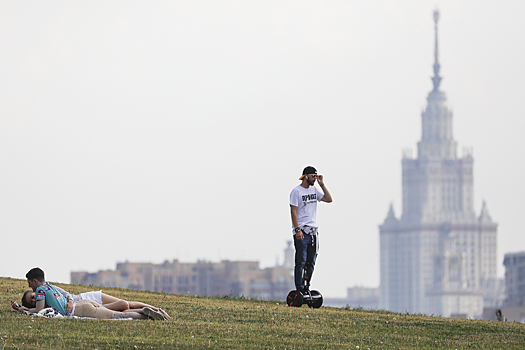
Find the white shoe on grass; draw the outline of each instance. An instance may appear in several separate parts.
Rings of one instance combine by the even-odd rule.
[[[153,319],[154,320],[159,320],[164,321],[168,319],[161,313],[161,312],[153,310],[152,308],[148,307],[143,307],[143,309],[142,309],[145,315]]]

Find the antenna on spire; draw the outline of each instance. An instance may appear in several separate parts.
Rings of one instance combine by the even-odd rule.
[[[438,28],[437,26],[439,18],[439,11],[435,10],[433,14],[435,25],[435,52],[434,56],[435,60],[433,67],[434,72],[434,76],[432,77],[433,85],[433,90],[436,91],[439,89],[439,86],[442,78],[439,76],[440,66],[438,60]]]

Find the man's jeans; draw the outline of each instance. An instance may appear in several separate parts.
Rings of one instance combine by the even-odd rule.
[[[318,240],[317,233],[313,235],[304,234],[302,242],[294,237],[295,255],[295,265],[294,274],[296,289],[301,291],[303,287],[303,278],[306,280],[306,288],[310,288],[310,281],[312,276],[317,255]],[[303,270],[306,265],[306,274],[303,276]]]

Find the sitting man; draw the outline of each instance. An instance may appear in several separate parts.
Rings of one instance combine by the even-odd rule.
[[[35,293],[35,308],[28,308],[24,306],[17,306],[15,302],[11,302],[14,308],[20,311],[27,311],[32,313],[36,313],[45,308],[49,307],[64,316],[68,316],[89,317],[101,319],[124,318],[142,319],[167,320],[163,314],[148,307],[145,307],[141,310],[128,310],[120,312],[109,309],[92,300],[83,300],[73,303],[71,312],[67,312],[67,301],[65,296],[56,289],[56,287],[46,282],[44,272],[39,268],[32,268],[26,275],[27,281],[29,286]]]

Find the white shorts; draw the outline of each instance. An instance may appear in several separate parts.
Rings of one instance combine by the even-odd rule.
[[[79,294],[74,296],[74,301],[76,302],[82,300],[91,300],[96,302],[101,305],[103,304],[102,301],[101,296],[102,292],[101,290],[99,291],[93,291]]]

